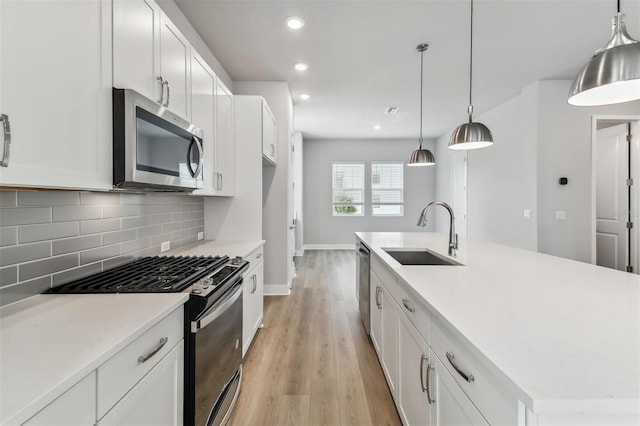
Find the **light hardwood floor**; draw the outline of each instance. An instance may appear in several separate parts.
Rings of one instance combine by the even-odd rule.
[[[264,328],[259,331],[245,361],[242,389],[229,425],[397,425],[401,424],[376,355],[360,319],[355,292],[355,256],[353,250],[322,250],[318,251],[306,251],[303,257],[296,258],[297,273],[291,295],[265,297],[264,310]]]

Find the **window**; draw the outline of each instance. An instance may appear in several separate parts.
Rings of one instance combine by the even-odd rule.
[[[403,216],[403,174],[404,168],[402,163],[376,162],[371,162],[371,203],[373,216]]]
[[[333,216],[363,216],[364,212],[364,162],[357,163],[333,163],[332,177],[333,183]]]

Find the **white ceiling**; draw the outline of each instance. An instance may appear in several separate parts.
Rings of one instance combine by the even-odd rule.
[[[294,102],[294,126],[308,138],[417,138],[419,131],[420,54],[415,49],[420,42],[430,43],[424,58],[424,137],[438,137],[465,121],[468,101],[469,31],[469,0],[367,1],[363,0],[317,1],[175,0],[178,5],[234,81],[245,80],[288,81]],[[616,0],[475,0],[474,5],[474,52],[473,103],[477,115],[514,96],[527,84],[540,79],[571,79],[595,51],[605,45],[610,35],[610,21],[616,11]],[[627,16],[627,27],[632,38],[640,39],[640,0],[622,0],[622,10]],[[307,24],[295,33],[285,27],[285,19],[292,15],[302,17]],[[307,62],[311,67],[304,73],[294,71],[293,64],[299,61]],[[383,114],[387,106],[398,106],[400,110],[396,116]],[[307,92],[313,97],[307,101],[299,101],[298,94]],[[382,127],[378,132],[372,128],[376,123]]]

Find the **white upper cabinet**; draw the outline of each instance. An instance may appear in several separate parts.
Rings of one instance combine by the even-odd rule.
[[[142,0],[113,0],[113,86],[117,88],[125,88],[132,89],[155,101],[160,102],[161,93],[164,89],[159,79],[160,75],[160,56],[158,52],[160,44],[160,32],[161,10],[155,2]]]
[[[274,116],[266,103],[263,99],[262,126],[263,136],[262,140],[263,156],[264,164],[266,165],[275,166],[277,162],[277,124]]]
[[[216,195],[225,196],[230,196],[234,195],[235,189],[235,136],[234,123],[235,119],[234,112],[234,102],[233,95],[229,89],[218,79],[216,84],[215,107],[215,119],[217,151],[216,159],[218,178]]]
[[[190,120],[189,89],[190,47],[188,41],[164,14],[156,3],[150,0],[113,0],[113,86],[119,88],[132,89],[165,106],[169,110],[186,119]]]
[[[0,185],[30,187],[95,189],[112,188],[111,167],[111,1],[88,0],[84,1],[0,1],[0,113],[2,117],[0,124]]]
[[[219,181],[218,174],[216,167],[216,146],[215,123],[215,95],[217,80],[215,74],[202,58],[192,49],[191,56],[191,102],[192,122],[203,131],[203,149],[204,163],[203,168],[204,186],[202,190],[195,191],[193,195],[217,195]]]

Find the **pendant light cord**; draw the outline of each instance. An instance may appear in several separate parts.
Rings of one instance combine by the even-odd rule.
[[[424,50],[422,50],[421,52],[421,56],[420,79],[420,132],[419,145],[419,149],[422,150],[423,134],[422,128],[423,110],[423,64]]]
[[[473,0],[471,0],[470,13],[470,57],[469,88],[469,104],[468,109],[469,119],[469,123],[473,122],[472,121],[473,106],[472,103],[472,84],[473,62]]]

